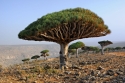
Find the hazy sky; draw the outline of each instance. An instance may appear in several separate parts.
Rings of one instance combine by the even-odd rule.
[[[39,18],[46,14],[65,9],[70,8],[80,7],[84,8],[89,9],[94,12],[103,19],[106,25],[108,25],[109,29],[113,32],[111,34],[104,37],[88,38],[80,40],[86,43],[87,42],[97,42],[102,40],[119,41],[125,41],[125,4],[125,0],[0,0],[0,45],[5,45],[30,44],[42,44],[47,42],[38,42],[23,40],[18,38],[18,33],[22,30],[32,22],[37,20]],[[49,44],[50,42],[46,43]]]

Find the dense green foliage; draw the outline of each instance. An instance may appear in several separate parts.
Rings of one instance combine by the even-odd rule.
[[[81,48],[82,50],[87,51],[99,51],[99,48],[94,46],[85,46]]]
[[[121,49],[125,49],[125,47],[124,47]]]
[[[50,51],[48,50],[44,50],[40,52],[43,53],[44,53],[44,54]]]
[[[28,58],[24,59],[21,61],[25,62],[31,60]]]
[[[78,41],[79,42],[74,43],[69,46],[69,49],[76,49],[84,47],[86,45],[82,42]]]
[[[37,59],[41,57],[39,55],[35,55],[30,58],[32,59]]]
[[[89,21],[94,22],[98,25],[99,24],[104,23],[102,19],[100,18],[94,13],[87,9],[81,8],[76,8],[72,9],[68,9],[57,12],[51,13],[44,16],[43,16],[36,21],[32,23],[28,26],[27,25],[26,30],[33,29],[34,29],[35,26],[36,28],[36,30],[45,30],[50,28],[54,28],[63,23],[66,23],[80,20],[81,19],[86,22],[87,20],[87,22]]]
[[[19,38],[23,38],[27,36],[33,36],[43,32],[50,29],[59,27],[60,26],[65,23],[72,23],[77,22],[81,20],[82,20],[83,24],[89,24],[89,23],[93,24],[96,28],[100,28],[100,30],[108,29],[108,26],[105,25],[104,22],[101,17],[100,17],[94,13],[87,9],[81,8],[77,7],[79,8],[69,9],[67,9],[57,12],[50,13],[44,16],[43,16],[37,20],[30,24],[24,29],[26,30],[23,30],[18,34]]]
[[[67,66],[65,65],[66,61],[65,58],[62,58],[67,56],[67,51],[68,51],[67,47],[70,42],[75,40],[78,39],[94,37],[106,36],[106,35],[111,33],[111,31],[109,30],[107,25],[105,25],[103,19],[97,15],[93,12],[87,9],[81,8],[69,8],[71,9],[66,9],[58,12],[54,12],[41,17],[42,18],[40,18],[27,26],[27,27],[18,34],[18,37],[21,39],[27,40],[44,41],[50,41],[55,42],[59,44],[61,49],[60,50],[60,69],[61,67],[63,71],[63,66]],[[76,42],[78,43],[75,43],[70,46],[69,45],[69,49],[76,49],[76,56],[78,56],[78,48],[80,48],[84,46],[85,45],[81,42]],[[43,54],[41,55],[46,57],[46,54]],[[65,49],[62,49],[63,48]]]
[[[119,50],[123,49],[121,48],[123,47],[117,47],[114,49]]]
[[[40,52],[41,54],[41,56],[45,57],[43,58],[47,60],[47,56],[49,56],[49,52],[48,54],[49,50],[44,50]]]
[[[97,42],[101,45],[105,45],[114,44],[110,41],[108,40],[104,41],[106,40],[102,41]]]

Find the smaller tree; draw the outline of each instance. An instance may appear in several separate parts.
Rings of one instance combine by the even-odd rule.
[[[89,46],[85,46],[80,49],[84,50],[85,53],[86,51],[88,56],[90,49],[90,48]]]
[[[125,50],[125,47],[121,48],[124,50]]]
[[[108,45],[113,44],[112,42],[107,40],[108,41],[101,41],[97,42],[101,45],[102,50],[101,48],[101,54],[104,55],[104,47]]]
[[[48,52],[50,51],[48,50],[44,50],[40,52],[42,54],[40,55],[44,57],[44,60],[47,60],[47,56],[49,56]]]
[[[97,47],[93,47],[93,51],[96,53],[100,52],[99,51],[99,48]]]
[[[37,60],[37,59],[41,57],[39,55],[35,55],[30,58],[33,59]]]
[[[113,47],[111,47],[107,50],[110,52],[114,52],[115,50],[115,48]]]
[[[29,66],[29,60],[31,59],[28,58],[26,58],[22,60],[23,62],[27,64],[28,68]]]
[[[22,60],[24,63],[28,63],[30,59],[28,58],[26,58]]]
[[[75,43],[74,43],[69,46],[69,49],[76,49],[76,58],[78,58],[78,48],[81,48],[85,46],[85,44],[83,42],[79,41]]]
[[[107,47],[109,48],[105,48],[104,51],[111,52],[113,52],[114,48],[112,47]]]
[[[121,51],[122,47],[116,47],[115,50],[117,51]]]
[[[81,48],[81,49],[87,52],[87,56],[89,53],[89,51],[93,51],[93,53],[97,53],[99,50],[99,48],[98,47],[90,46],[86,46]]]

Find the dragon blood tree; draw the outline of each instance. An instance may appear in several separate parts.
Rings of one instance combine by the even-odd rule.
[[[107,25],[105,25],[103,19],[96,14],[87,9],[81,8],[75,8],[71,9],[67,9],[57,12],[50,13],[44,16],[43,16],[37,20],[30,24],[23,30],[18,34],[18,37],[21,39],[27,40],[42,41],[50,41],[58,43],[60,46],[60,68],[63,69],[65,65],[65,58],[67,57],[68,49],[68,44],[72,41],[76,40],[77,39],[87,38],[94,37],[106,36],[106,35],[111,33],[111,31],[109,30]]]
[[[98,52],[99,50],[99,48],[97,47],[89,46],[85,46],[81,48],[83,50],[87,52],[87,56],[89,53],[89,51]]]
[[[121,48],[124,50],[125,50],[125,47]]]
[[[44,57],[44,60],[47,60],[47,56],[49,56],[48,52],[50,51],[48,50],[44,50],[40,52],[42,54],[40,55]]]
[[[85,46],[85,44],[83,42],[79,41],[75,43],[74,43],[69,46],[69,49],[76,49],[76,58],[78,58],[78,48],[81,48]]]
[[[39,55],[35,55],[30,58],[33,59],[37,60],[37,59],[41,57]]]
[[[97,42],[101,45],[102,50],[101,48],[101,54],[104,55],[104,47],[108,45],[113,44],[112,42],[107,40],[108,41],[101,41]]]
[[[87,56],[89,53],[89,51],[93,51],[93,48],[89,46],[85,46],[81,48],[83,50],[87,52]]]
[[[28,58],[26,58],[22,60],[24,63],[29,62],[30,59]]]

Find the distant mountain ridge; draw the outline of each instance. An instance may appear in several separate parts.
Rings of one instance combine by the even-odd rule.
[[[7,66],[14,64],[20,63],[22,62],[21,60],[25,58],[30,58],[34,55],[40,55],[40,52],[43,50],[47,49],[51,52],[49,52],[50,56],[48,58],[60,56],[59,55],[60,46],[57,44],[42,44],[38,45],[36,44],[34,45],[0,45],[0,65]],[[123,47],[125,46],[125,42],[112,42],[114,43],[105,47],[119,47],[117,46]],[[97,46],[100,47],[100,45]]]

